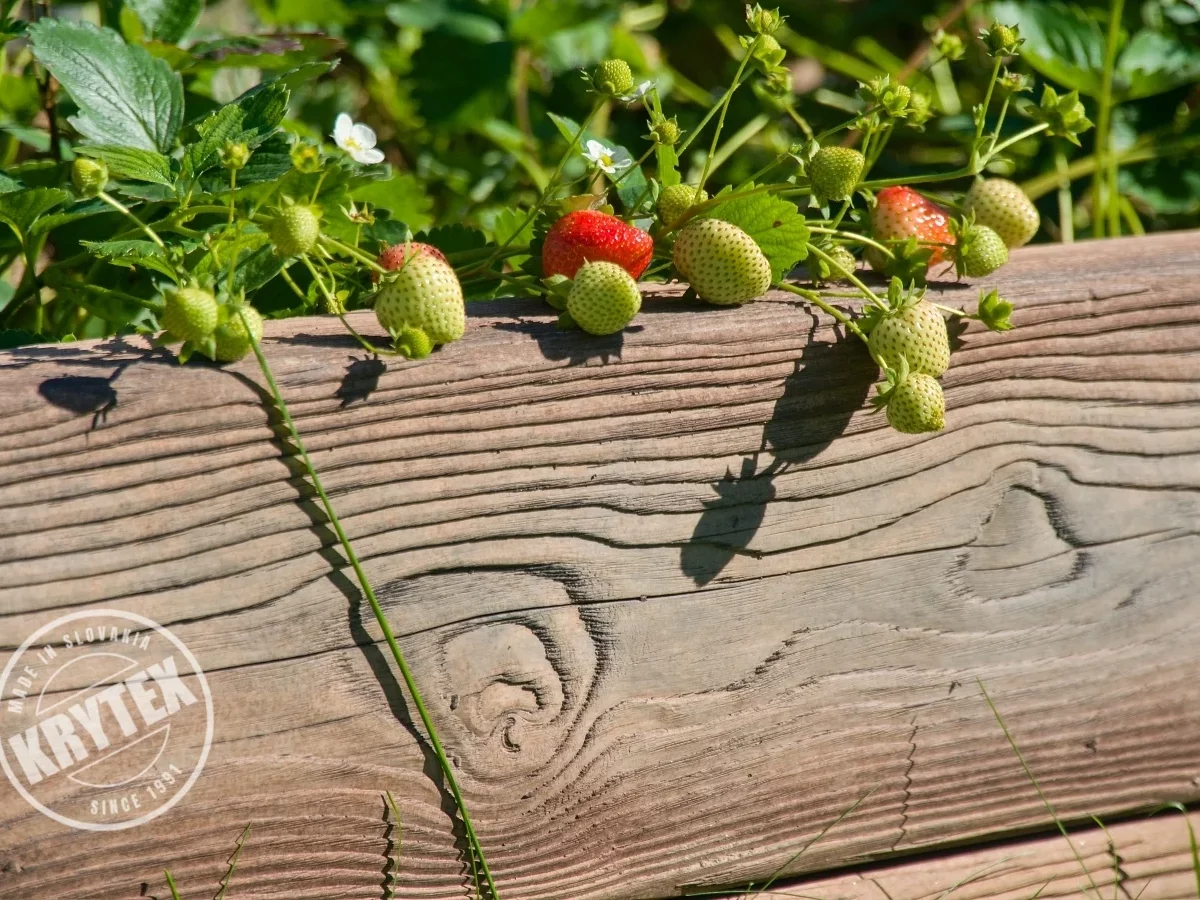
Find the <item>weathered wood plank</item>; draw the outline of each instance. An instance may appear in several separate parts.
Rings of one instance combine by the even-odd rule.
[[[1194,831],[1200,831],[1200,815],[1193,813],[1186,819],[1176,814],[1126,822],[1102,829],[1086,829],[1070,834],[1071,846],[1060,836],[1013,841],[978,849],[943,854],[931,859],[921,858],[823,877],[810,878],[768,890],[763,897],[808,898],[815,900],[952,900],[1027,900],[1031,898],[1088,897],[1115,897],[1121,900],[1196,900],[1200,887],[1191,852],[1188,822]]]
[[[628,898],[764,876],[872,786],[866,804],[795,866],[797,873],[1028,826],[1043,814],[973,681],[984,678],[1061,811],[1069,817],[1200,797],[1200,605],[1194,592],[1200,569],[1200,261],[1194,233],[1019,252],[993,283],[1018,304],[1019,329],[1001,336],[968,329],[947,381],[950,429],[932,438],[902,437],[861,409],[874,373],[862,349],[783,295],[734,311],[649,302],[639,330],[605,342],[560,333],[539,305],[515,300],[475,306],[467,338],[420,363],[371,363],[323,319],[273,323],[265,346],[301,429],[429,698],[506,897]],[[30,900],[134,896],[168,864],[196,893],[212,892],[241,825],[255,823],[237,878],[239,898],[377,896],[386,843],[379,791],[392,789],[405,816],[402,884],[407,895],[461,896],[463,877],[446,810],[354,584],[307,490],[273,445],[255,366],[179,368],[133,340],[0,353],[0,666],[27,634],[64,611],[103,605],[142,614],[172,628],[208,672],[217,717],[209,764],[184,801],[163,818],[123,833],[75,833],[33,811],[0,780],[0,893]],[[946,302],[970,302],[976,292],[943,287]]]

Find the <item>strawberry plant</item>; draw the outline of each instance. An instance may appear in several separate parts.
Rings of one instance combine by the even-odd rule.
[[[1131,159],[1115,138],[1123,106],[1185,84],[1146,58],[1170,48],[1180,66],[1200,77],[1200,63],[1152,29],[1125,36],[1122,3],[1113,2],[1098,65],[1064,62],[1048,35],[1063,23],[1020,2],[989,5],[1005,16],[962,34],[963,3],[932,27],[908,63],[881,69],[842,55],[836,65],[855,70],[853,91],[826,96],[823,110],[798,109],[794,51],[834,60],[789,27],[781,11],[749,6],[737,28],[720,31],[734,68],[727,83],[709,93],[667,65],[655,74],[633,33],[646,33],[656,13],[602,26],[621,53],[593,59],[595,4],[437,4],[398,4],[356,19],[334,2],[335,38],[309,33],[191,40],[202,5],[191,0],[101,5],[102,25],[52,17],[41,2],[32,21],[16,19],[13,0],[0,0],[4,142],[0,154],[0,336],[6,344],[138,333],[175,352],[182,364],[199,356],[219,365],[255,355],[296,448],[401,670],[461,814],[481,892],[496,890],[437,733],[362,567],[310,462],[260,344],[264,318],[317,314],[339,317],[351,338],[372,354],[418,360],[462,337],[470,300],[516,295],[542,297],[582,339],[621,332],[643,306],[637,280],[684,279],[696,299],[735,308],[779,288],[822,310],[862,341],[881,371],[876,405],[893,428],[911,435],[941,430],[948,414],[939,379],[951,363],[947,315],[1007,330],[1013,305],[983,290],[970,311],[937,305],[924,296],[929,277],[981,278],[1000,268],[1044,224],[1029,192],[1003,177],[1046,146],[1054,159],[1060,203],[1058,235],[1068,237],[1075,217],[1072,178],[1094,176],[1092,215],[1099,234],[1121,230],[1120,166]],[[459,77],[452,45],[463,39],[491,48],[484,56],[503,78]],[[969,50],[984,74],[967,115],[953,86]],[[374,126],[356,121],[340,107],[353,81],[372,101]],[[1086,173],[1072,173],[1068,154],[1090,137],[1093,113],[1100,127]],[[252,4],[270,24],[289,25],[289,3]],[[360,334],[345,315],[373,308],[379,329]],[[494,110],[506,85],[511,85],[514,125],[497,119]],[[914,147],[947,160],[945,167],[913,166]],[[248,59],[259,72],[254,84],[231,88]],[[337,71],[338,51],[348,46],[354,74]],[[556,88],[553,76],[578,68],[583,76]],[[560,88],[571,117],[549,108]],[[1175,115],[1181,134],[1191,126],[1191,108]],[[880,275],[863,278],[860,259]]]

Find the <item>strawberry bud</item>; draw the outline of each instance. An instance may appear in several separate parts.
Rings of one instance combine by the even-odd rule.
[[[86,198],[94,198],[105,189],[108,179],[108,170],[104,161],[80,156],[75,159],[72,165],[71,172],[72,183],[81,197]]]

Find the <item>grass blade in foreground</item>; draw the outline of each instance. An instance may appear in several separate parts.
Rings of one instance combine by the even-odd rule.
[[[470,850],[472,871],[475,876],[477,893],[482,896],[478,875],[482,873],[492,900],[499,900],[498,892],[453,771],[415,681],[372,587],[348,538],[306,450],[305,446],[258,341],[252,339],[252,347],[278,410],[283,419],[297,452],[375,616],[427,733],[462,820]],[[253,339],[253,332],[243,312],[238,311],[246,331]]]

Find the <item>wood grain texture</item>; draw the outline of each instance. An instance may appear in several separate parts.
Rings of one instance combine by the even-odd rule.
[[[1194,832],[1200,832],[1200,815],[1191,812],[1187,820],[1175,813],[1098,828],[1085,829],[1070,834],[1071,845],[1061,836],[1011,841],[983,848],[943,854],[931,859],[920,858],[822,877],[809,878],[766,891],[763,898],[803,898],[807,900],[980,900],[1018,900],[1090,897],[1123,900],[1194,900],[1200,893],[1200,875],[1196,871],[1190,846],[1189,823]]]
[[[949,428],[938,436],[904,437],[862,408],[875,375],[862,347],[783,294],[734,311],[649,300],[635,329],[608,340],[561,333],[537,302],[473,304],[467,337],[420,363],[371,362],[325,319],[272,322],[264,346],[301,430],[425,691],[506,898],[636,898],[763,877],[872,787],[864,804],[792,867],[795,874],[1044,824],[1044,813],[974,683],[983,678],[1053,800],[1069,818],[1200,798],[1200,403],[1200,236],[1180,235],[1022,251],[990,282],[1017,304],[1017,330],[1000,336],[969,327],[946,380]],[[75,833],[32,810],[0,779],[0,896],[34,900],[161,895],[166,864],[194,896],[211,896],[242,825],[255,825],[236,877],[237,898],[379,897],[387,840],[380,791],[391,789],[404,814],[401,896],[462,897],[465,879],[447,800],[415,731],[369,612],[304,481],[273,439],[256,365],[181,367],[134,339],[0,353],[0,665],[31,631],[63,612],[106,605],[149,616],[182,638],[206,671],[216,706],[215,742],[204,775],[168,815],[125,833]],[[973,303],[977,290],[942,285],[944,302]]]

